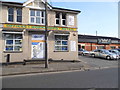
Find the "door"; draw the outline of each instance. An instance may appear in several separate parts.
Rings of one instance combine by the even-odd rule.
[[[34,59],[41,59],[45,58],[45,52],[44,54],[45,50],[45,35],[39,34],[33,34],[32,37],[32,41],[31,50],[32,48],[31,53],[31,58]]]

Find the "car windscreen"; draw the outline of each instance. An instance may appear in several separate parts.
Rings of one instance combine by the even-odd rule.
[[[107,50],[105,50],[104,52],[105,54],[109,54],[111,53]]]

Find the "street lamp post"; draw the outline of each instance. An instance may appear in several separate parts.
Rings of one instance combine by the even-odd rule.
[[[47,0],[45,0],[45,68],[48,68],[48,60],[47,47],[47,38],[48,34],[47,36],[48,31],[47,33],[48,29],[47,31],[48,27],[48,23],[47,16]]]

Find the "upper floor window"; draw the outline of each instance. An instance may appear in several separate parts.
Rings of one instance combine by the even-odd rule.
[[[59,25],[60,25],[60,13],[58,12],[56,12],[56,24]]]
[[[45,24],[45,12],[43,11],[34,10],[30,10],[30,23],[39,24]]]
[[[19,8],[17,10],[17,22],[22,22],[22,10],[23,9]]]
[[[14,22],[15,20],[16,22],[22,22],[22,9],[21,8],[13,8],[13,7],[10,7],[8,8],[8,20],[9,22]],[[14,12],[15,11],[15,13]],[[16,16],[14,17],[14,16]],[[15,17],[16,17],[16,18]]]
[[[8,8],[8,21],[13,22],[14,20],[14,8]]]
[[[64,13],[56,12],[56,25],[61,25],[65,26],[66,24],[66,13]]]
[[[62,13],[62,25],[66,25],[66,13]]]

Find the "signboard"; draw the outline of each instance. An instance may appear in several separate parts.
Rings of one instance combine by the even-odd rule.
[[[76,41],[72,41],[70,42],[71,50],[72,51],[76,51]]]
[[[68,19],[68,25],[74,25],[74,16],[69,16]]]
[[[6,28],[17,28],[24,29],[22,28],[27,29],[36,29],[39,30],[37,29],[44,30],[45,30],[45,26],[39,26],[35,25],[37,26],[31,25],[26,25],[12,24],[3,24],[3,27]],[[77,31],[77,29],[76,28],[72,28],[58,27],[48,27],[48,30],[55,30],[68,31]]]
[[[98,39],[98,44],[111,44],[111,39],[107,39],[102,38]]]
[[[32,49],[31,53],[32,51],[31,55],[32,53],[31,57],[34,59],[41,58],[42,60],[45,56],[45,52],[44,54],[45,50],[45,46],[44,48],[45,44],[45,36],[43,35],[37,34],[33,34],[32,37]]]

